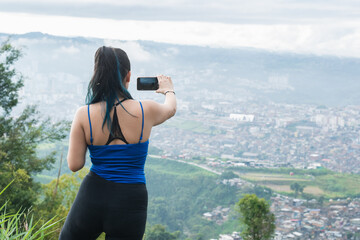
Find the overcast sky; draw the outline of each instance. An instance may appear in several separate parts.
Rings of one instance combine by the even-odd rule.
[[[254,0],[250,1],[238,0],[160,0],[156,1],[146,0],[131,0],[127,1],[117,0],[25,0],[21,1],[11,0],[0,0],[0,32],[9,33],[23,33],[37,31],[57,35],[95,37],[110,39],[129,40],[149,40],[170,43],[232,48],[233,47],[251,47],[275,51],[281,51],[312,54],[360,57],[360,1],[356,0]]]

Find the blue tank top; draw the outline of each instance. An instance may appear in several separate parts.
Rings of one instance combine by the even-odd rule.
[[[137,184],[146,182],[144,171],[144,167],[148,151],[149,139],[145,142],[141,142],[143,134],[144,122],[144,115],[142,103],[139,101],[142,112],[142,127],[139,142],[135,144],[125,144],[103,145],[93,145],[92,130],[90,116],[90,110],[88,104],[88,115],[90,127],[90,139],[91,145],[88,145],[92,165],[90,170],[106,180],[121,183]]]

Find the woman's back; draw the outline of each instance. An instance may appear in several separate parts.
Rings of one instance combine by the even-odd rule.
[[[113,107],[113,108],[110,112],[110,116],[112,121],[112,125],[117,125],[120,127],[122,135],[126,139],[127,143],[132,144],[138,143],[140,139],[142,127],[142,111],[141,106],[139,102],[134,100],[129,99]],[[103,115],[105,104],[103,101],[98,103],[92,104],[89,107],[89,111],[92,130],[93,145],[105,145],[109,139],[110,133],[109,129],[106,124],[102,127],[104,117]],[[151,130],[150,124],[148,124],[148,120],[144,113],[144,125],[143,134],[141,142],[146,142],[149,138]],[[90,125],[86,120],[82,122],[83,124],[87,145],[91,145],[90,138]],[[121,144],[126,144],[126,142],[116,138],[109,142],[108,145]],[[117,122],[114,120],[114,111],[116,107]],[[146,105],[145,103],[144,110],[145,112]]]
[[[144,120],[143,107],[140,101],[139,103],[141,110],[141,126],[140,133],[137,138],[138,139],[136,143],[128,142],[123,134],[119,124],[117,105],[121,105],[121,106],[125,113],[138,120],[139,117],[128,112],[122,104],[126,98],[114,105],[112,112],[113,112],[112,116],[111,133],[108,134],[108,139],[105,145],[103,144],[94,145],[94,136],[92,128],[90,110],[90,105],[88,105],[88,114],[90,130],[90,144],[88,147],[92,164],[91,171],[106,180],[120,183],[137,184],[146,183],[144,171],[144,167],[148,150],[148,140],[142,142],[143,136]],[[138,126],[132,126],[134,131],[128,131],[130,136],[137,132]],[[126,122],[130,125],[135,125],[129,120]],[[98,135],[104,139],[104,132],[102,131],[102,136]],[[101,104],[100,106],[100,112],[101,110]]]

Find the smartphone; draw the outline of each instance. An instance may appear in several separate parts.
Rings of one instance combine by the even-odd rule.
[[[159,87],[158,81],[157,77],[138,77],[137,80],[137,90],[157,90]]]

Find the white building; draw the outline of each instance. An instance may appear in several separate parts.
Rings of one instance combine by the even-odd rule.
[[[230,114],[230,119],[231,119],[242,122],[253,122],[255,117],[254,115],[250,114]]]

